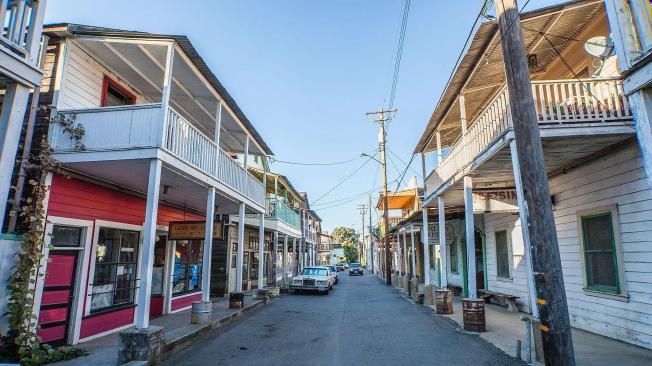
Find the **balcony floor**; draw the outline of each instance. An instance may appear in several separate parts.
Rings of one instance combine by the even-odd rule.
[[[623,126],[614,131],[598,134],[568,134],[565,130],[561,133],[553,128],[542,128],[541,132],[545,163],[549,176],[560,174],[588,160],[605,153],[635,138],[635,131],[633,126]],[[462,171],[457,173],[445,189],[441,188],[447,206],[464,207],[463,190],[463,176],[469,174],[473,177],[474,189],[483,188],[511,188],[515,187],[511,153],[509,143],[514,138],[511,130],[503,140],[498,141],[495,146],[490,147],[485,154],[482,154],[474,160],[472,164]],[[431,200],[427,206],[436,206],[436,200]]]

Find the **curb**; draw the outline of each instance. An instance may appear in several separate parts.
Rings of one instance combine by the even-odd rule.
[[[270,300],[264,299],[266,300],[256,300],[256,302],[241,309],[233,313],[212,321],[210,324],[202,325],[194,325],[190,324],[184,327],[196,328],[189,333],[185,334],[173,339],[167,340],[163,348],[163,354],[162,359],[166,359],[188,347],[198,338],[206,334],[211,333],[217,330],[225,330],[226,326],[235,324],[237,321],[246,316],[254,313],[259,309],[267,305]]]

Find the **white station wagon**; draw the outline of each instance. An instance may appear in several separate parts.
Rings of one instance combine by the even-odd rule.
[[[318,291],[327,295],[334,284],[335,280],[329,268],[325,267],[305,267],[299,274],[290,281],[289,288],[289,292],[293,293],[298,290],[303,290]]]

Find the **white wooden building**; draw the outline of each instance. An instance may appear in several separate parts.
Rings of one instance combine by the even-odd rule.
[[[612,32],[603,1],[580,0],[523,13],[521,22],[550,187],[571,323],[574,327],[652,349],[652,198],[645,156],[652,141],[649,131],[637,125],[644,123],[637,102],[627,95],[627,85],[632,76],[623,77],[616,66],[621,64],[621,52],[596,57],[585,51],[586,40],[601,36],[607,38]],[[446,245],[447,266],[442,266],[450,284],[466,287],[465,282],[474,277],[477,288],[467,288],[470,293],[483,289],[518,296],[519,309],[527,312],[532,310],[532,280],[528,273],[529,252],[521,223],[523,212],[518,206],[518,164],[513,153],[515,145],[497,23],[489,21],[480,26],[436,108],[416,148],[415,153],[436,153],[438,162],[426,179],[424,206],[438,208],[439,216],[463,208],[466,219],[456,225],[464,232],[454,246]],[[451,272],[451,249],[456,250],[458,258],[463,256],[471,239],[477,250],[458,260],[471,264],[471,256],[477,264],[475,269]],[[469,228],[474,228],[474,235],[468,235]],[[474,225],[465,224],[472,218]]]

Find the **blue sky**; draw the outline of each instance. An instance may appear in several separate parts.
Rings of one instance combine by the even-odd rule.
[[[348,160],[377,148],[377,127],[363,115],[384,105],[389,95],[403,4],[402,0],[279,0],[195,1],[147,0],[128,1],[48,0],[46,22],[69,22],[159,33],[187,35],[269,145],[278,159],[297,162],[328,162]],[[396,165],[388,163],[388,180],[393,181],[406,167],[399,159],[407,162],[433,110],[482,1],[412,0],[395,105],[400,110],[388,129],[388,148],[399,157],[388,154]],[[371,161],[337,189],[315,202],[321,196],[365,162],[363,158],[346,164],[331,166],[303,166],[274,163],[272,169],[288,176],[296,188],[307,192],[326,229],[330,231],[337,226],[361,227],[356,205],[367,202],[367,195],[351,200],[338,201],[380,186],[377,162]],[[531,0],[526,11],[559,2],[551,0]],[[416,157],[412,168],[421,173],[420,159]],[[409,169],[406,180],[416,173]]]

